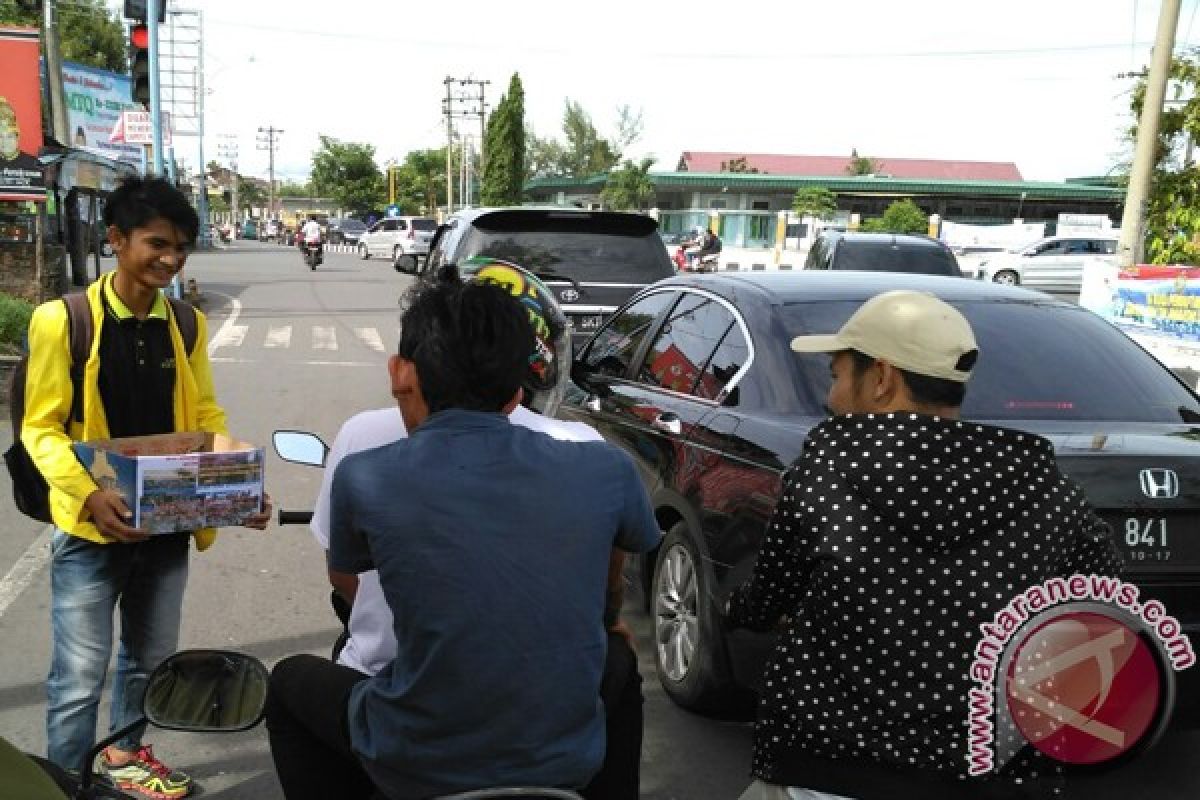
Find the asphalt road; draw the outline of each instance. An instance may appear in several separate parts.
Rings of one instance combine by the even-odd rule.
[[[273,429],[312,430],[330,442],[341,422],[357,411],[391,404],[384,361],[396,344],[398,298],[411,281],[382,260],[361,261],[351,255],[330,254],[324,266],[310,273],[293,249],[242,241],[228,250],[195,255],[186,274],[198,281],[204,297],[218,396],[229,414],[231,431],[245,439],[268,446]],[[306,528],[273,527],[262,533],[241,529],[227,529],[212,550],[193,557],[182,634],[182,646],[233,648],[251,653],[269,664],[296,652],[326,653],[338,630],[329,608],[322,554]],[[44,685],[49,653],[48,618],[47,531],[14,510],[8,491],[0,496],[0,643],[0,734],[27,750],[44,751]],[[653,672],[648,618],[630,604],[626,616],[637,635],[646,696],[643,795],[648,800],[724,800],[737,797],[748,781],[752,732],[745,721],[706,719],[678,709],[664,695]],[[200,785],[200,796],[225,800],[276,800],[282,797],[271,766],[263,729],[219,736],[155,731],[150,739],[162,757],[190,770]],[[1200,772],[1192,767],[1200,750],[1200,735],[1175,733],[1148,756],[1118,772],[1078,782],[1068,796],[1092,799],[1139,797],[1187,798],[1200,796]],[[318,470],[282,463],[272,453],[268,458],[268,487],[278,508],[310,508],[320,479]],[[1,424],[0,445],[7,448],[11,437],[7,424]]]

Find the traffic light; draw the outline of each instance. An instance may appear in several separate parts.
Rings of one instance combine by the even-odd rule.
[[[130,30],[131,94],[131,98],[134,103],[149,106],[150,100],[149,31],[147,25],[132,25]]]

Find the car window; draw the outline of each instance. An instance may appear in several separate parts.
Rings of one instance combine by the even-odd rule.
[[[1070,420],[1177,423],[1198,418],[1200,403],[1167,369],[1102,318],[1080,307],[999,303],[969,302],[956,305],[970,321],[980,348],[979,361],[967,389],[962,415],[978,420]],[[794,303],[783,307],[783,320],[788,337],[806,333],[827,333],[838,330],[858,306],[859,302]],[[796,355],[806,390],[805,413],[819,413],[829,387],[828,356]]]
[[[432,219],[415,219],[411,221],[411,226],[413,230],[424,232],[431,232],[436,230],[437,226],[436,220]]]
[[[612,318],[591,342],[583,359],[590,370],[612,377],[625,377],[634,357],[651,325],[660,313],[676,301],[677,292],[655,292],[640,299]]]
[[[408,223],[404,220],[395,220],[395,229],[397,230],[404,231],[408,229]]]
[[[643,236],[581,231],[488,231],[473,226],[464,236],[462,244],[453,257],[459,262],[479,255],[511,261],[534,271],[551,271],[582,282],[606,282],[648,284],[674,274],[674,269],[656,232]]]
[[[435,232],[430,252],[423,264],[422,272],[438,269],[446,260],[446,254],[450,249],[457,238],[454,234],[459,222],[457,218],[452,218],[442,226],[441,232]]]
[[[1066,241],[1054,241],[1048,242],[1036,248],[1033,254],[1036,257],[1059,255],[1066,252]]]
[[[1098,251],[1093,249],[1093,243],[1089,240],[1073,240],[1068,242],[1067,241],[1065,253],[1074,255],[1077,254],[1091,254]]]
[[[732,314],[722,305],[708,296],[685,292],[679,302],[670,312],[638,371],[637,381],[686,394],[692,394],[704,373],[710,358],[734,321]],[[701,390],[707,392],[713,384],[710,380]],[[709,394],[707,399],[713,399],[714,395]]]
[[[886,241],[862,241],[848,238],[842,241],[834,253],[833,268],[839,270],[856,270],[951,275],[958,276],[960,272],[952,255],[941,247],[921,245],[913,246],[902,242],[894,244]]]
[[[694,390],[695,396],[714,401],[746,363],[749,356],[749,346],[741,326],[731,318],[730,324]],[[736,404],[736,387],[727,401],[728,404]]]
[[[390,219],[392,220],[385,220],[383,223],[383,231],[393,231],[397,230],[398,220]]]
[[[1118,241],[1112,240],[1101,240],[1097,243],[1101,246],[1099,252],[1110,255],[1116,254]]]

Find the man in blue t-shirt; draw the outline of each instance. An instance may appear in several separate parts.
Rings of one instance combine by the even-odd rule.
[[[636,470],[625,453],[602,442],[564,442],[510,424],[506,416],[517,405],[534,338],[525,310],[507,291],[485,282],[436,284],[418,289],[408,301],[397,355],[388,362],[393,392],[411,436],[399,442],[346,457],[335,473],[331,506],[330,568],[353,573],[376,569],[393,617],[398,656],[373,677],[313,656],[293,656],[275,667],[267,719],[273,756],[287,798],[368,796],[375,785],[389,798],[423,797],[504,784],[580,787],[598,770],[604,755],[604,724],[599,689],[607,641],[602,625],[611,548],[644,553],[658,544],[659,530]]]

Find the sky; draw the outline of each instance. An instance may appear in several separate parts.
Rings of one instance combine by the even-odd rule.
[[[493,108],[515,71],[524,85],[526,119],[537,135],[560,137],[565,99],[579,101],[602,133],[614,134],[620,105],[643,112],[644,133],[625,155],[655,157],[658,170],[673,170],[683,150],[848,156],[852,148],[871,158],[928,158],[1015,162],[1027,181],[1106,174],[1132,151],[1124,140],[1132,79],[1118,76],[1147,65],[1161,5],[1153,0],[907,0],[846,0],[830,3],[765,0],[736,3],[705,0],[606,0],[602,3],[536,0],[428,2],[369,0],[195,0],[178,4],[204,11],[206,116],[205,160],[217,159],[217,141],[236,142],[240,172],[266,177],[268,155],[256,143],[258,127],[282,128],[276,159],[277,178],[306,180],[319,134],[374,145],[380,164],[413,150],[445,145],[447,132],[441,112],[445,77],[488,80],[487,101]],[[1199,0],[1183,0],[1175,48],[1200,46]],[[176,144],[178,154],[194,165],[187,141]],[[464,133],[477,133],[478,122],[460,121]]]

